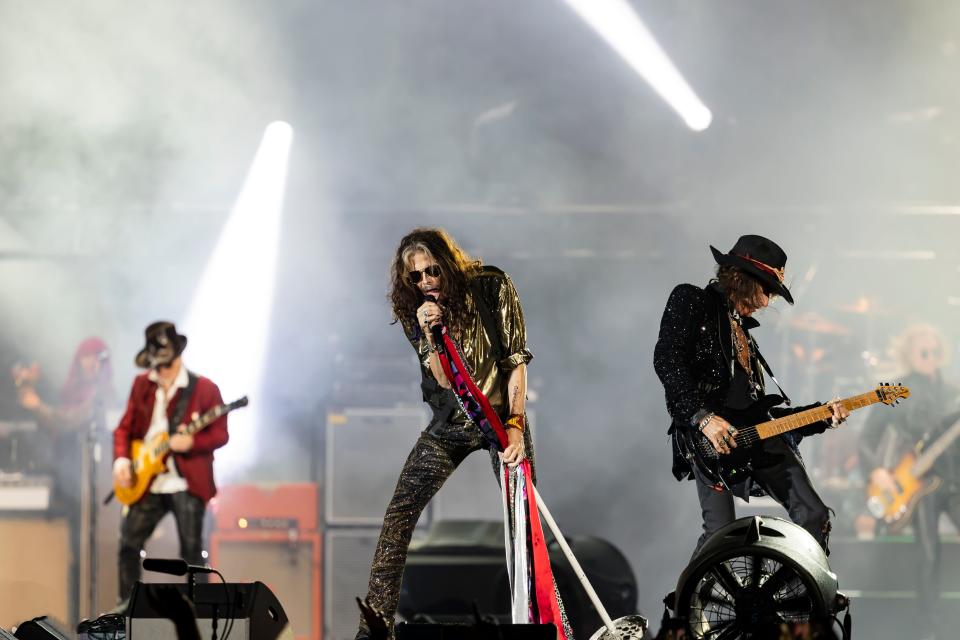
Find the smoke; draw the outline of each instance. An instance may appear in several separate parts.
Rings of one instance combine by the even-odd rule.
[[[758,341],[798,403],[874,386],[890,338],[915,319],[935,323],[957,344],[957,268],[955,200],[957,46],[949,32],[958,10],[953,4],[851,3],[633,3],[717,119],[708,131],[694,135],[573,12],[554,0],[470,2],[263,3],[221,0],[200,3],[40,2],[5,4],[0,25],[0,200],[5,358],[41,359],[53,379],[65,368],[77,340],[93,332],[106,336],[115,353],[118,390],[127,385],[145,324],[159,318],[180,319],[237,194],[266,122],[287,119],[297,131],[290,166],[267,377],[273,387],[262,403],[276,416],[250,481],[319,479],[325,411],[344,402],[418,405],[417,365],[385,302],[387,266],[398,238],[415,225],[444,225],[473,253],[511,273],[524,303],[528,324],[541,491],[566,530],[608,537],[627,553],[641,581],[641,609],[653,616],[685,564],[700,530],[694,489],[671,479],[662,388],[652,371],[652,350],[667,293],[678,282],[706,283],[713,270],[708,244],[727,251],[741,233],[759,233],[777,240],[789,253],[788,274],[798,302],[762,313]],[[844,332],[819,333],[797,319],[813,311]],[[797,346],[825,353],[817,363],[799,359]],[[371,461],[407,451],[371,451]]]

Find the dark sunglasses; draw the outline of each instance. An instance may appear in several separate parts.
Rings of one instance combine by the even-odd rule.
[[[439,265],[435,265],[431,265],[422,270],[413,270],[408,272],[408,279],[412,284],[416,284],[420,282],[424,274],[434,278],[440,277],[441,271]]]

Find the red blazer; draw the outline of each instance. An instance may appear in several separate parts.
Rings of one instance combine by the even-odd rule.
[[[180,474],[187,482],[188,492],[200,498],[206,503],[216,494],[213,470],[213,451],[226,444],[229,438],[227,427],[227,416],[225,415],[194,435],[193,447],[188,453],[173,453],[176,466]],[[131,454],[131,441],[144,438],[149,428],[156,399],[157,384],[149,380],[147,372],[135,377],[125,412],[114,432],[114,460],[121,457],[129,458]],[[196,411],[201,414],[223,402],[219,388],[208,378],[198,376],[196,387],[188,405],[184,419],[187,423]],[[170,401],[168,407],[168,420],[176,407],[182,388]]]

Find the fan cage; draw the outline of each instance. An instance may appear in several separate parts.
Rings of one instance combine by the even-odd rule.
[[[691,637],[708,640],[730,640],[750,637],[753,630],[771,624],[802,622],[821,617],[827,613],[827,607],[814,577],[802,566],[786,555],[768,547],[740,547],[702,560],[688,576],[677,598],[676,615],[684,622]]]

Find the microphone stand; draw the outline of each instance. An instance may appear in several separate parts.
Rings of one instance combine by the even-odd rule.
[[[102,385],[98,379],[95,389],[92,405],[92,411],[86,435],[87,461],[87,487],[88,497],[87,520],[87,553],[89,586],[88,593],[88,617],[93,620],[97,615],[98,577],[98,552],[97,548],[98,506],[97,496],[98,484],[97,472],[101,456],[99,437],[105,426],[105,417],[102,394]]]

